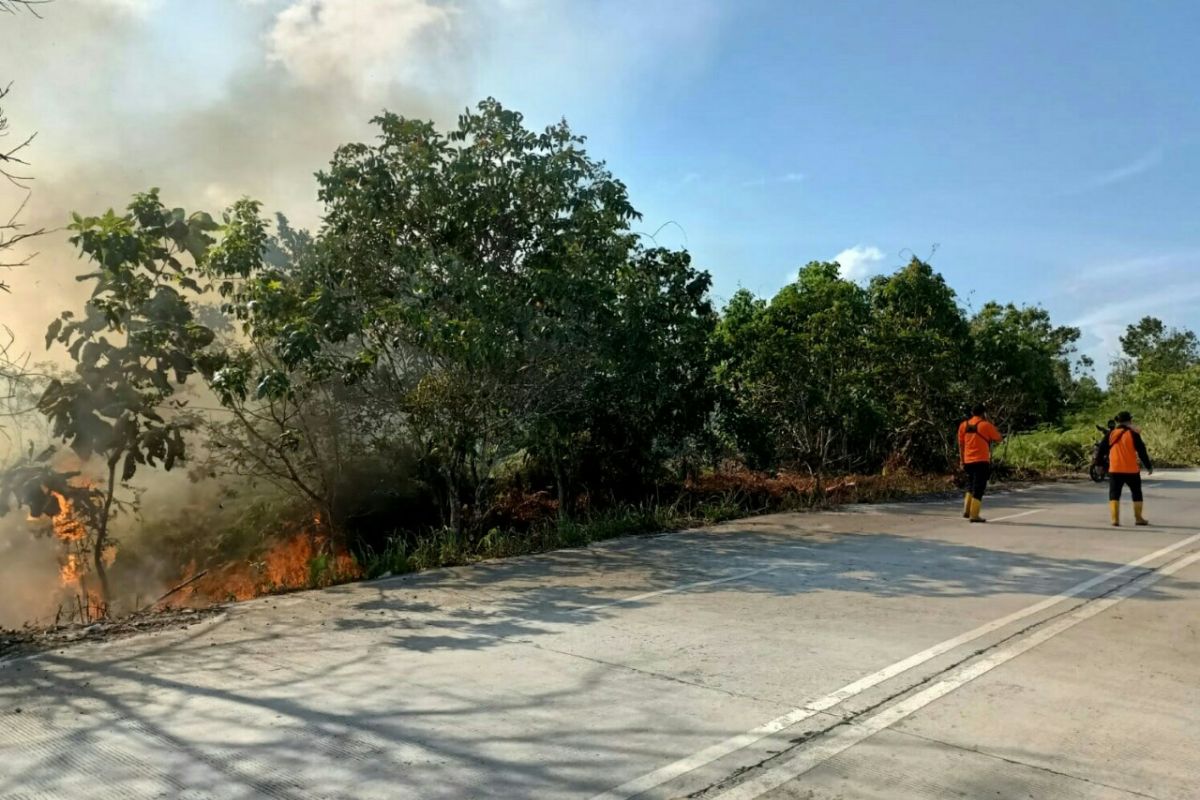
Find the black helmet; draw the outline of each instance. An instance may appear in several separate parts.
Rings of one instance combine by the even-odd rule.
[[[1128,411],[1122,411],[1117,414],[1116,419],[1117,423],[1128,423],[1132,421],[1132,414]]]

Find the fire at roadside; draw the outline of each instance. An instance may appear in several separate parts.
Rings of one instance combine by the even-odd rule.
[[[105,631],[117,626],[185,610],[194,611],[265,595],[325,586],[361,577],[361,570],[352,555],[336,547],[317,516],[293,530],[264,540],[251,557],[197,564],[194,560],[182,567],[161,566],[155,580],[143,579],[134,586],[118,579],[111,597],[105,598],[96,574],[94,544],[84,515],[66,494],[50,491],[44,513],[25,518],[33,535],[48,541],[58,568],[52,573],[47,571],[30,593],[41,597],[39,616],[24,623],[24,634],[59,632],[62,637],[83,629]],[[101,560],[108,571],[118,574],[129,552],[121,554],[119,541],[106,547]],[[77,477],[70,490],[89,488],[84,478]],[[125,564],[126,570],[138,568],[136,553],[132,565]],[[9,640],[22,635],[9,631]]]

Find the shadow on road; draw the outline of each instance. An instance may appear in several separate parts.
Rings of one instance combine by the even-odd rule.
[[[110,796],[208,796],[226,798],[396,797],[449,798],[476,796],[513,797],[585,797],[619,782],[610,778],[632,760],[664,761],[678,750],[711,745],[714,734],[638,709],[649,703],[622,668],[601,662],[541,678],[523,673],[521,647],[552,653],[556,635],[627,623],[629,613],[695,595],[720,596],[738,604],[755,595],[767,601],[820,593],[879,598],[939,598],[1020,595],[1051,596],[1121,565],[1103,560],[1052,557],[990,547],[982,530],[977,543],[967,544],[873,530],[892,518],[860,516],[855,532],[816,530],[812,517],[779,517],[709,530],[624,540],[606,545],[349,586],[236,610],[223,621],[165,638],[47,653],[0,670],[0,796],[78,796],[99,773]],[[1199,584],[1170,578],[1139,594],[1141,600],[1168,601]],[[912,508],[911,515],[947,514],[943,505]],[[604,709],[629,708],[625,716],[597,714]],[[682,587],[676,594],[634,597]],[[475,655],[505,646],[504,654]]]

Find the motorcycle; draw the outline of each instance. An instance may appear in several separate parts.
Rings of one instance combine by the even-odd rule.
[[[1108,452],[1109,448],[1109,437],[1116,423],[1110,421],[1107,428],[1099,425],[1094,426],[1103,436],[1093,447],[1093,454],[1088,473],[1092,481],[1099,483],[1107,479],[1109,460]]]

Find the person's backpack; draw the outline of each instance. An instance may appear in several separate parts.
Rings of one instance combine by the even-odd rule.
[[[1101,463],[1106,466],[1108,465],[1111,450],[1113,445],[1121,441],[1124,437],[1129,432],[1129,428],[1122,428],[1115,442],[1111,441],[1111,437],[1112,431],[1107,431],[1101,441],[1097,443],[1096,450],[1096,463]]]

